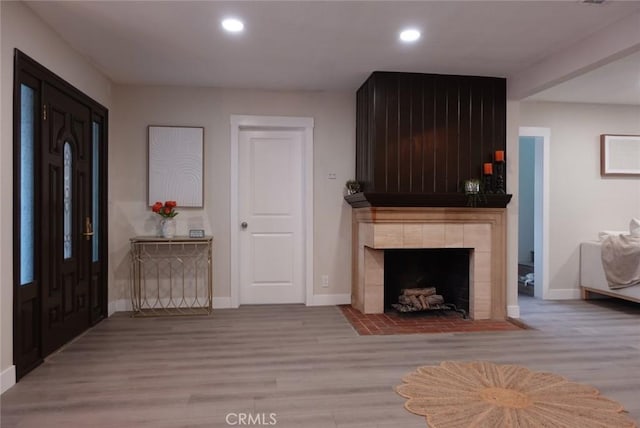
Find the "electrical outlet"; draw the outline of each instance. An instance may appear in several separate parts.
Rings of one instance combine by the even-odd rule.
[[[333,180],[335,180],[337,178],[337,174],[335,173],[328,173],[328,179]]]
[[[328,275],[322,275],[321,278],[321,286],[324,288],[328,288],[329,286],[329,279]]]

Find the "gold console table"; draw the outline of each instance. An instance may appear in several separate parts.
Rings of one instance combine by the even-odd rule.
[[[181,237],[167,238],[144,236],[131,237],[131,297],[134,316],[206,315],[212,313],[212,278],[213,274],[212,263],[213,241],[212,237],[195,238]]]

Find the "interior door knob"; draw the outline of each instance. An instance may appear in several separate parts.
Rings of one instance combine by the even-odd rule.
[[[248,227],[248,223],[246,222],[242,222],[241,225],[242,229],[246,229]]]

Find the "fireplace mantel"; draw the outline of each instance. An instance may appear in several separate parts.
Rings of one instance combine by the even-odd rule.
[[[463,193],[388,193],[359,192],[351,195],[347,195],[343,198],[354,208],[371,207],[465,207],[469,206],[469,200],[467,195]],[[488,193],[483,195],[477,202],[477,207],[482,208],[505,208],[512,198],[512,194],[504,194]]]
[[[506,319],[506,209],[501,208],[370,207],[353,209],[352,248],[352,306],[364,313],[384,313],[384,250],[408,248],[472,248],[470,266],[470,316],[474,319]]]

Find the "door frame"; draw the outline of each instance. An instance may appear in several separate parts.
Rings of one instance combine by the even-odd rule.
[[[41,250],[36,249],[34,255],[34,275],[36,315],[30,316],[30,329],[33,333],[32,354],[33,358],[25,361],[21,352],[21,342],[26,328],[20,306],[21,291],[20,276],[20,206],[21,166],[19,157],[21,152],[20,119],[21,98],[19,94],[21,84],[28,78],[33,84],[37,92],[34,116],[36,122],[34,138],[36,154],[42,144],[43,133],[41,128],[47,111],[43,104],[44,85],[49,85],[64,93],[69,97],[89,108],[90,124],[96,123],[100,124],[99,171],[100,176],[99,189],[100,195],[98,209],[100,213],[99,221],[94,223],[94,230],[98,230],[100,234],[99,248],[100,264],[97,282],[97,291],[98,305],[92,306],[91,282],[89,286],[88,328],[107,317],[108,299],[108,269],[108,199],[107,173],[108,169],[108,109],[16,48],[14,52],[13,99],[13,231],[13,317],[13,362],[18,380],[42,362],[46,356],[43,347],[41,319],[42,296],[42,269]],[[35,211],[41,211],[41,155],[37,153],[34,167],[35,199]],[[35,231],[35,241],[44,239],[36,222]]]
[[[536,141],[535,175],[534,182],[539,191],[536,188],[534,199],[534,251],[536,256],[534,261],[535,283],[535,296],[544,300],[554,298],[550,295],[549,286],[549,213],[550,183],[549,179],[550,159],[550,129],[542,127],[519,127],[519,137],[534,137]]]
[[[240,115],[239,115],[230,115],[230,155],[230,227],[231,235],[230,256],[231,262],[230,285],[230,306],[234,308],[239,307],[240,284],[240,250],[239,237],[240,227],[238,186],[239,176],[239,142],[240,132],[244,130],[258,130],[267,131],[271,130],[302,131],[303,135],[303,172],[304,182],[302,188],[302,207],[304,262],[304,278],[305,302],[307,306],[312,304],[313,292],[313,228],[314,224],[313,211],[313,137],[314,119],[310,117]]]

